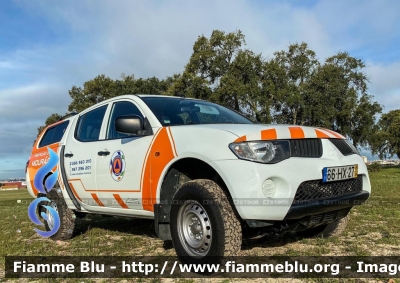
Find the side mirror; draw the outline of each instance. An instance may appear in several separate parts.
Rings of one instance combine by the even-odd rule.
[[[143,129],[143,123],[142,118],[136,115],[130,115],[128,116],[120,116],[116,118],[115,123],[115,128],[117,132],[125,134],[136,135],[138,134],[138,131],[142,131]]]

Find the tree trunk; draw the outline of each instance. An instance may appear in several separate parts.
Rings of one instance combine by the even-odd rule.
[[[293,112],[292,118],[293,116],[293,122],[292,120],[294,126],[295,124],[296,126],[297,118],[297,112],[295,109]]]

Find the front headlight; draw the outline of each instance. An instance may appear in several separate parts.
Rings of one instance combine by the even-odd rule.
[[[276,163],[281,161],[290,157],[290,148],[289,141],[283,140],[279,140],[275,141],[258,141],[252,142],[232,143],[228,146],[236,156],[241,159],[249,160],[264,163]]]

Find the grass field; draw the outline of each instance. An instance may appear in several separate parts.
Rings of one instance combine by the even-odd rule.
[[[32,229],[36,226],[28,219],[27,208],[32,200],[26,190],[0,191],[0,225],[1,229],[0,238],[0,282],[4,280],[4,256],[9,255],[68,255],[72,256],[127,255],[149,255],[153,256],[164,255],[175,255],[172,245],[157,239],[154,230],[153,222],[149,220],[94,216],[78,219],[77,229],[74,236],[71,240],[63,242],[55,242],[41,237]],[[350,222],[345,232],[341,236],[324,239],[301,239],[293,235],[273,236],[254,241],[245,241],[242,246],[241,255],[288,255],[295,256],[362,255],[400,255],[400,212],[399,208],[400,200],[400,168],[388,168],[378,172],[371,173],[372,196],[366,204],[353,208],[350,215]],[[90,282],[93,280],[78,280],[75,282]],[[53,281],[39,280],[38,282],[55,282]],[[187,280],[176,280],[182,282],[191,282]],[[215,283],[223,280],[213,279]],[[158,278],[150,282],[159,282]],[[109,282],[114,282],[114,280],[103,280]]]

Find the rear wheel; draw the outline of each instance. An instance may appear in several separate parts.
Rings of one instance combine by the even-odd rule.
[[[53,235],[48,238],[55,240],[66,240],[72,238],[73,232],[74,232],[75,224],[76,217],[73,211],[68,208],[66,204],[62,194],[61,189],[57,188],[53,188],[46,196],[51,201],[45,205],[52,207],[55,211],[56,210],[59,216],[60,220],[60,227],[58,231]],[[54,219],[50,212],[47,210],[45,211],[48,220],[44,222],[46,227],[47,231],[51,231],[54,226]]]
[[[171,208],[171,220],[170,225],[172,240],[178,256],[182,262],[201,263],[216,262],[227,256],[235,256],[239,251],[241,246],[242,238],[241,225],[233,210],[225,193],[215,182],[203,179],[190,181],[184,184],[175,194],[173,200],[173,204]]]

